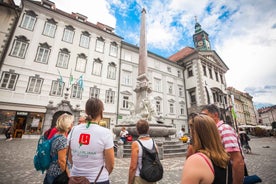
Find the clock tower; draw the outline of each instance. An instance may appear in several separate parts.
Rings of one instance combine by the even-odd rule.
[[[193,36],[194,47],[199,50],[211,50],[211,47],[208,35],[205,31],[201,29],[201,26],[197,21],[196,19],[195,30],[195,32]]]

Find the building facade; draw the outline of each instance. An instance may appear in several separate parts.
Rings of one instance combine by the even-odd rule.
[[[83,111],[86,100],[90,97],[96,97],[102,99],[105,104],[105,119],[108,125],[113,122],[116,122],[117,114],[117,106],[120,53],[121,42],[122,38],[113,33],[113,29],[103,24],[93,24],[87,21],[87,17],[78,13],[69,14],[56,8],[53,2],[45,0],[39,2],[27,0],[22,1],[21,13],[5,58],[1,69],[0,94],[0,105],[1,123],[11,119],[14,121],[16,129],[23,129],[26,134],[41,133],[47,104],[51,101],[57,105],[64,97],[64,93],[69,93],[69,97],[70,101],[73,106],[79,106]]]
[[[234,100],[234,102],[231,101],[231,104],[235,106],[234,107],[236,113],[237,119],[236,117],[237,124],[238,126],[243,125],[252,125],[254,126],[258,124],[257,121],[257,115],[253,102],[253,97],[247,93],[243,92],[240,91],[232,87],[228,87],[227,90],[229,95],[229,99],[233,98]]]
[[[228,108],[229,104],[227,96],[225,74],[227,72],[228,68],[224,62],[214,50],[211,50],[211,45],[209,40],[208,35],[205,31],[201,29],[201,25],[198,23],[196,23],[195,28],[195,32],[193,38],[195,48],[186,47],[169,57],[170,60],[182,66],[184,69],[183,75],[187,100],[188,114],[195,112],[199,112],[202,106],[208,104],[216,104],[221,110],[224,120],[229,117],[229,113]]]
[[[262,109],[258,109],[259,120],[259,124],[261,125],[268,126],[273,126],[273,121],[274,123],[274,127],[273,127],[275,130],[276,120],[276,106],[274,105],[275,106],[260,108]]]
[[[114,29],[101,23],[94,24],[87,21],[87,17],[79,13],[67,13],[57,8],[53,2],[46,0],[39,1],[23,0],[20,8],[21,12],[18,17],[14,31],[11,36],[11,40],[8,45],[1,69],[0,90],[0,122],[4,123],[11,119],[16,129],[21,130],[25,134],[41,134],[44,126],[46,108],[49,104],[54,106],[58,104],[68,95],[68,99],[74,108],[80,108],[83,114],[86,100],[91,97],[100,98],[105,104],[104,117],[107,127],[111,129],[131,113],[132,106],[135,102],[135,93],[136,79],[138,75],[138,68],[139,48],[130,44],[122,42],[122,38],[114,33]],[[183,68],[176,63],[153,53],[148,53],[148,71],[153,90],[151,102],[155,104],[157,113],[156,118],[164,123],[171,124],[178,129],[185,127],[187,131],[187,116]]]

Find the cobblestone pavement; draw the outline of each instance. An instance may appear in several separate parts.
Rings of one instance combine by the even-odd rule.
[[[15,139],[11,141],[6,141],[2,138],[0,141],[0,184],[38,184],[43,182],[44,175],[34,169],[33,164],[33,157],[36,149],[37,139]],[[245,154],[249,174],[256,174],[262,178],[264,184],[276,184],[276,179],[275,175],[276,171],[276,138],[271,137],[259,138],[253,137],[250,142],[250,146],[252,147],[252,154]],[[163,159],[162,161],[165,170],[163,179],[158,184],[175,184],[180,183],[183,163],[185,162],[185,156],[181,157]],[[115,168],[111,174],[110,179],[113,184],[127,184],[128,170],[130,159],[126,158],[120,159],[116,158],[115,163]]]

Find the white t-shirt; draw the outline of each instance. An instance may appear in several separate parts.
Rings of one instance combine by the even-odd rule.
[[[184,133],[181,129],[178,133],[178,138],[180,138],[184,136]]]
[[[102,166],[104,166],[104,150],[112,148],[114,146],[113,141],[113,137],[111,131],[108,129],[100,126],[96,124],[90,124],[89,128],[86,128],[87,124],[81,124],[74,127],[68,136],[68,146],[71,139],[70,147],[72,155],[73,165],[71,171],[71,176],[85,176],[90,182],[94,182]],[[97,181],[97,182],[101,182],[109,180],[109,175],[107,169],[104,167]],[[72,138],[71,136],[72,133]]]
[[[120,137],[126,137],[128,133],[128,131],[126,129],[125,131],[121,131],[120,133]]]

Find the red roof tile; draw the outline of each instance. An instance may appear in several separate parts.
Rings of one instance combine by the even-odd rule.
[[[196,50],[194,48],[190,47],[186,47],[182,49],[176,53],[170,56],[168,59],[174,62],[176,62],[183,58],[184,58],[189,55],[195,52]]]

